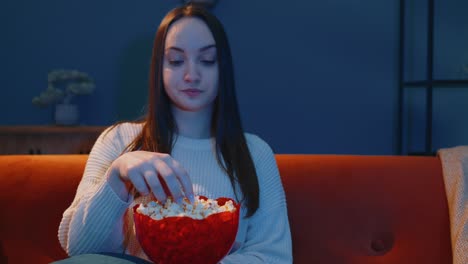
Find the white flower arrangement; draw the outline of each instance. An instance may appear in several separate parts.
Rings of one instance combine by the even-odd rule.
[[[86,73],[75,70],[68,70],[61,69],[48,72],[48,88],[38,96],[32,99],[33,104],[40,107],[45,107],[51,104],[58,103],[69,104],[72,98],[77,95],[82,95],[91,94],[95,88],[94,80]]]

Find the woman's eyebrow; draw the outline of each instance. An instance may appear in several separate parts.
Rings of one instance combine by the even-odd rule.
[[[200,53],[201,52],[205,51],[211,48],[215,48],[217,46],[213,44],[209,44],[209,45],[204,46],[199,49]],[[167,49],[168,50],[174,50],[179,52],[183,52],[185,51],[181,48],[176,46],[172,46]]]
[[[199,49],[199,51],[205,51],[211,48],[215,48],[216,46],[213,44],[209,44],[211,45],[207,45]]]

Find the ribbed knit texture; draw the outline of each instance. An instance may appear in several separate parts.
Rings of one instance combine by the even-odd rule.
[[[112,162],[121,154],[124,149],[141,131],[142,124],[123,123],[111,130],[104,131],[96,142],[91,152],[74,200],[68,209],[64,212],[58,233],[60,243],[70,256],[86,253],[107,252],[125,253],[147,259],[136,238],[133,226],[133,217],[131,209],[134,204],[147,201],[148,197],[139,197],[134,200],[131,196],[129,201],[122,201],[107,183],[105,175]],[[270,147],[261,139],[255,135],[246,133],[247,142],[255,164],[260,187],[260,207],[252,217],[244,218],[247,210],[243,205],[236,240],[230,254],[220,262],[224,264],[235,263],[292,263],[292,248],[285,196],[274,155]],[[228,177],[218,165],[214,152],[214,139],[194,139],[178,136],[171,156],[187,170],[192,181],[195,195],[203,195],[211,198],[228,197],[235,199],[235,195]],[[124,249],[125,234],[129,234],[127,247]],[[238,191],[238,198],[242,196]]]
[[[468,264],[468,146],[459,146],[457,147],[442,149],[438,151],[442,164],[444,181],[448,205],[449,210],[451,239],[453,260],[453,264]]]

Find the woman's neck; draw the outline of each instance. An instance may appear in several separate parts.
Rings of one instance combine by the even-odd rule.
[[[172,113],[176,123],[177,127],[177,134],[185,137],[201,139],[202,138],[211,138],[211,128],[212,108],[209,108],[196,112],[185,111],[172,106]]]

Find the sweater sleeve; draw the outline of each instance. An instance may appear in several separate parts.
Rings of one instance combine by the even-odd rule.
[[[443,171],[443,177],[448,207],[450,223],[450,230],[453,260],[453,264],[463,264],[468,263],[468,146],[459,146],[455,147],[439,149],[438,152],[441,162]]]
[[[119,132],[120,127],[118,126],[113,129],[108,129],[101,134],[95,143],[86,164],[83,176],[77,190],[74,200],[68,209],[64,213],[59,226],[58,235],[59,241],[64,250],[71,256],[80,254],[106,251],[110,252],[118,250],[122,246],[123,236],[122,230],[123,226],[123,216],[130,203],[126,201],[122,201],[109,185],[105,179],[106,173],[111,164],[121,153],[125,145]]]
[[[224,258],[220,263],[223,264],[246,263],[268,263],[272,264],[277,263],[292,263],[292,244],[285,196],[274,154],[270,147],[261,139],[253,135],[247,136],[249,146],[255,165],[260,188],[260,204],[259,208],[253,216],[248,220],[248,224],[246,238],[242,247],[238,250]]]

